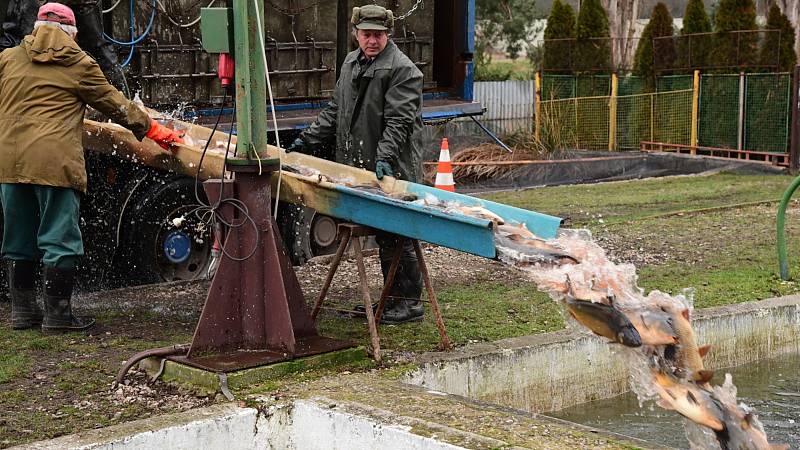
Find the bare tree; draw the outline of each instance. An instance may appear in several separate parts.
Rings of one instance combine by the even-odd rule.
[[[798,26],[798,21],[800,18],[800,0],[776,0],[776,2],[782,11],[789,19],[795,29],[795,52],[800,51],[800,26]]]
[[[611,40],[612,56],[612,65],[617,69],[630,67],[633,57],[636,45],[634,43],[635,23],[639,13],[640,0],[603,0],[603,5],[608,12],[609,22],[609,31]],[[796,3],[800,0],[781,0],[784,1],[791,1]]]

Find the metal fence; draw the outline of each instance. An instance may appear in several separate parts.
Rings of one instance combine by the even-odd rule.
[[[518,131],[533,131],[533,126],[535,91],[534,80],[511,80],[499,82],[475,82],[474,87],[474,98],[481,103],[486,110],[482,120],[489,122],[494,132],[507,133]]]

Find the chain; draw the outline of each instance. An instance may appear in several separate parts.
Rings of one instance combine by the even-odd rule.
[[[321,0],[312,3],[304,7],[296,9],[287,8],[283,8],[277,5],[271,0],[267,0],[267,3],[274,9],[280,13],[286,16],[291,17],[296,16],[302,13],[319,5]]]
[[[396,20],[400,21],[404,20],[415,13],[417,9],[421,7],[424,9],[424,0],[417,0],[415,4],[404,14],[400,16],[397,17]]]
[[[400,21],[404,20],[415,13],[421,6],[424,10],[424,0],[417,0],[416,2],[406,13],[395,18],[395,20]],[[373,0],[372,3],[378,5],[377,0]]]

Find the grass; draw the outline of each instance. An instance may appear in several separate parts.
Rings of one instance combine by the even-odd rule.
[[[437,295],[450,339],[457,344],[498,340],[515,336],[541,333],[561,329],[564,325],[558,306],[545,295],[537,291],[533,283],[525,282],[514,285],[507,285],[487,280],[479,283],[450,285],[439,289]],[[426,314],[424,321],[418,325],[381,326],[381,348],[416,352],[434,350],[440,338],[432,314]],[[363,342],[368,342],[366,320],[343,320],[339,317],[329,315],[323,318],[319,326],[320,334]]]
[[[780,199],[784,191],[792,180],[791,176],[771,175],[738,175],[725,173],[709,176],[674,177],[625,182],[562,186],[520,191],[512,191],[486,195],[487,199],[519,207],[570,218],[575,225],[590,225],[601,221],[605,223],[626,221],[645,218],[654,215],[760,201]]]

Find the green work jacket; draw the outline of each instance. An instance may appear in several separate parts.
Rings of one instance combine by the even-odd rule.
[[[385,48],[370,64],[362,65],[359,61],[360,49],[348,54],[345,60],[331,101],[309,128],[300,137],[311,146],[319,146],[335,139],[336,145],[335,158],[336,162],[375,171],[376,161],[385,161],[391,164],[397,178],[419,183],[422,178],[422,150],[421,134],[423,125],[421,120],[423,75],[411,60],[390,40]]]
[[[72,188],[86,193],[87,181],[82,142],[84,113],[87,103],[117,123],[131,130],[139,140],[143,139],[150,126],[148,115],[109,84],[97,63],[83,51],[67,33],[54,26],[43,26],[25,38],[20,45],[0,52],[0,183],[20,183]]]

